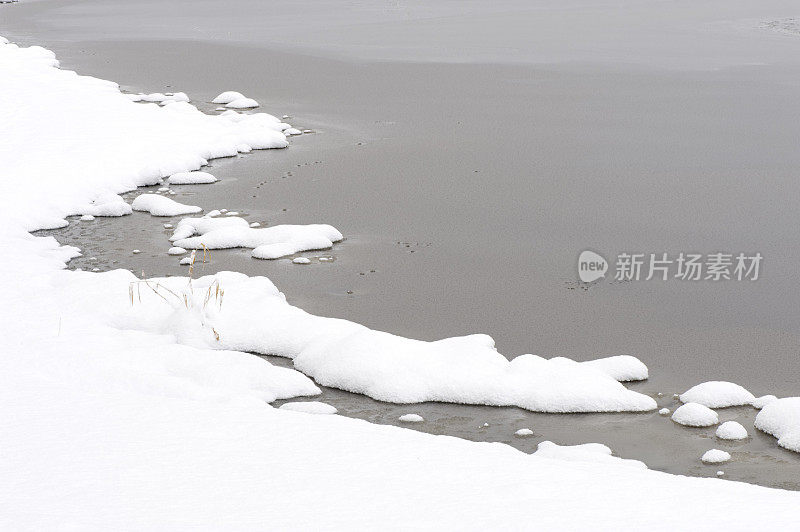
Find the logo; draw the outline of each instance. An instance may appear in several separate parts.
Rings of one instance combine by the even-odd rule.
[[[580,280],[586,283],[590,283],[604,277],[609,267],[608,262],[601,255],[585,249],[580,255],[578,261],[578,272]]]

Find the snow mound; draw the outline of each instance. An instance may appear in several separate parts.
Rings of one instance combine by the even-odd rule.
[[[175,245],[191,249],[199,249],[204,246],[210,249],[221,249],[241,247],[253,248],[252,257],[262,259],[274,259],[304,251],[331,248],[333,243],[343,239],[342,234],[332,226],[324,224],[298,225],[281,225],[263,228],[251,228],[243,218],[233,216],[222,218],[203,218],[201,222],[181,222],[173,235]],[[223,224],[222,220],[239,220],[235,223]],[[192,233],[186,236],[191,228]]]
[[[647,467],[642,461],[621,458],[612,456],[612,452],[610,448],[600,443],[591,443],[569,446],[561,446],[549,441],[544,441],[538,444],[537,449],[533,454],[540,457],[579,462],[585,462],[602,463],[635,468],[640,469],[647,469]]]
[[[752,404],[755,409],[761,409],[765,406],[779,399],[774,395],[765,395],[754,399]]]
[[[701,458],[702,462],[712,464],[723,463],[728,461],[731,459],[731,455],[728,452],[716,449],[711,449],[703,454]]]
[[[173,247],[169,248],[168,253],[170,255],[181,255],[186,253],[187,251],[186,249],[179,247]]]
[[[670,409],[665,407],[666,408],[663,408],[658,411],[659,415],[666,416],[670,414],[671,413]]]
[[[279,409],[306,413],[311,414],[326,415],[335,414],[339,411],[334,407],[326,403],[317,401],[309,401],[305,402],[289,402],[280,406]]]
[[[515,430],[515,435],[521,437],[530,436],[534,434],[532,430],[527,428],[523,428],[516,431]]]
[[[85,214],[86,215],[82,215],[80,218],[81,221],[91,221],[95,220],[95,217],[91,215]]]
[[[298,257],[292,260],[292,262],[296,264],[307,264],[311,263],[311,260],[305,257]]]
[[[217,178],[211,174],[203,171],[191,171],[189,172],[180,172],[170,175],[166,182],[172,185],[197,184],[208,184],[216,182]]]
[[[777,438],[780,446],[796,452],[800,452],[800,396],[775,400],[764,406],[755,418],[754,427]]]
[[[134,199],[131,205],[132,210],[149,212],[152,216],[174,216],[195,213],[202,211],[202,207],[181,204],[169,198],[155,194],[143,194]]]
[[[672,420],[682,425],[694,427],[705,427],[717,424],[719,421],[717,413],[705,406],[698,403],[693,403],[689,402],[676,409],[672,416]]]
[[[417,414],[406,414],[399,417],[398,420],[402,422],[412,423],[416,423],[423,422],[424,418]]]
[[[748,438],[747,430],[739,423],[735,421],[726,421],[719,426],[716,431],[716,436],[721,439],[728,440],[739,440]]]
[[[734,383],[722,381],[709,381],[697,385],[680,395],[680,400],[685,403],[698,403],[711,408],[721,408],[733,406],[748,405],[752,403],[755,398],[751,393],[741,386]]]
[[[246,109],[259,107],[259,103],[254,99],[243,97],[245,98],[239,98],[231,102],[226,104],[226,107],[233,109]]]
[[[634,356],[628,355],[619,355],[583,362],[583,364],[593,367],[607,374],[616,380],[621,382],[647,380],[648,378],[648,370],[647,366]]]
[[[227,104],[236,100],[241,99],[246,97],[242,93],[235,91],[225,91],[213,99],[211,103],[222,104]]]

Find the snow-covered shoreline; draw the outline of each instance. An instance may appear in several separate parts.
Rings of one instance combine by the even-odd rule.
[[[114,84],[59,70],[52,54],[41,48],[22,49],[0,44],[0,72],[7,81],[0,89],[0,112],[7,125],[0,151],[3,196],[9,205],[1,214],[0,246],[5,256],[0,268],[6,281],[2,333],[2,401],[12,425],[0,435],[3,521],[8,528],[320,528],[408,526],[615,528],[623,514],[626,526],[656,529],[779,526],[792,522],[800,495],[729,482],[681,477],[593,461],[574,463],[524,454],[501,445],[477,444],[329,416],[312,416],[273,409],[267,403],[276,399],[316,394],[317,386],[299,372],[275,367],[254,356],[231,349],[284,354],[320,382],[394,401],[442,400],[518,405],[548,411],[649,410],[656,407],[650,398],[627,390],[603,370],[561,359],[552,361],[530,356],[510,363],[493,350],[491,339],[481,335],[423,343],[373,331],[353,323],[311,316],[288,304],[268,279],[229,274],[195,280],[185,306],[165,304],[156,293],[162,286],[187,290],[187,279],[155,280],[156,286],[138,284],[130,302],[128,289],[137,279],[124,269],[100,274],[64,271],[64,264],[78,250],[59,246],[55,239],[32,237],[28,231],[62,225],[67,214],[122,215],[126,204],[115,195],[174,173],[198,169],[205,160],[234,151],[247,138],[251,147],[280,147],[282,134],[270,128],[221,126],[176,103],[162,107],[133,104]],[[663,505],[653,494],[665,488],[676,494],[678,509]],[[209,296],[216,280],[225,290],[224,302]],[[604,496],[574,498],[576,485]],[[423,363],[430,382],[412,378]],[[465,357],[472,361],[460,374],[452,367]],[[389,355],[383,362],[372,357],[376,346]],[[619,377],[631,372],[605,368]]]

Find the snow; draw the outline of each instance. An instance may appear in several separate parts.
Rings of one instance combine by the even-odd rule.
[[[253,222],[248,225],[252,228],[256,228],[261,226],[262,225],[258,222]]]
[[[331,248],[333,243],[343,239],[342,234],[332,226],[323,224],[299,225],[281,225],[262,228],[252,228],[243,218],[231,216],[223,218],[203,218],[198,221],[181,222],[172,238],[177,246],[193,249],[205,247],[211,249],[220,249],[240,247],[253,248],[252,256],[261,259],[274,259],[304,251]],[[224,220],[236,220],[236,223],[223,223]]]
[[[179,247],[173,247],[169,248],[168,253],[170,255],[181,255],[186,253],[187,251],[186,249]]]
[[[311,260],[305,257],[298,257],[292,260],[292,262],[296,264],[307,264],[311,263]]]
[[[739,423],[735,421],[726,421],[719,426],[716,431],[716,436],[721,439],[728,440],[739,440],[748,438],[747,430]]]
[[[239,92],[235,91],[225,91],[213,99],[211,103],[222,104],[227,104],[236,100],[241,99],[246,97]]]
[[[751,393],[738,384],[722,381],[709,381],[697,385],[680,395],[680,400],[685,403],[693,402],[701,404],[710,408],[721,408],[733,406],[748,405],[752,404],[755,398]]]
[[[648,378],[648,369],[645,364],[635,357],[630,355],[618,355],[585,362],[584,364],[595,368],[607,374],[616,380],[621,382],[647,380]]]
[[[671,412],[671,410],[670,409],[665,407],[666,408],[662,408],[658,411],[659,415],[666,416],[670,414]]]
[[[689,402],[676,409],[672,416],[672,420],[682,425],[694,427],[705,427],[717,424],[719,421],[717,413],[705,406],[698,403],[693,403]]]
[[[752,404],[755,409],[761,409],[765,406],[779,399],[774,395],[765,395],[754,399]]]
[[[190,256],[182,258],[179,262],[179,265],[190,265],[194,262],[194,257]]]
[[[800,452],[800,396],[775,400],[764,406],[755,418],[754,427],[779,439],[777,444],[791,451]]]
[[[87,215],[82,215],[80,218],[81,221],[91,221],[95,220],[95,217],[91,215],[85,214]]]
[[[254,108],[259,107],[259,103],[255,100],[250,98],[239,98],[227,104],[226,103],[226,107],[233,109],[243,109]]]
[[[398,420],[402,422],[411,423],[417,423],[425,421],[423,417],[417,414],[409,413],[411,414],[406,414],[399,417]]]
[[[523,428],[516,431],[515,430],[515,435],[519,437],[531,436],[535,433],[532,430],[527,428]]]
[[[703,454],[701,458],[702,462],[712,464],[723,463],[728,461],[731,459],[731,455],[728,452],[716,449],[711,449]]]
[[[335,414],[339,411],[334,407],[326,403],[317,401],[309,401],[305,402],[289,402],[284,404],[279,407],[280,409],[311,414],[326,415]]]
[[[149,194],[145,193],[135,198],[131,205],[132,210],[149,212],[152,216],[174,216],[199,212],[203,209],[198,206],[192,206],[179,203],[169,198],[155,194]]]
[[[179,172],[172,175],[167,179],[168,183],[172,185],[193,184],[209,184],[217,181],[216,177],[209,173],[201,171],[193,171],[189,172]]]
[[[590,461],[563,460],[525,454],[505,444],[472,442],[336,416],[308,416],[270,407],[273,401],[320,394],[313,381],[296,370],[278,367],[232,345],[250,345],[273,350],[328,375],[312,355],[331,347],[329,364],[348,363],[347,348],[356,348],[353,360],[365,363],[366,380],[358,381],[358,366],[338,376],[383,395],[427,396],[546,406],[616,409],[655,407],[651,399],[626,389],[608,374],[576,362],[527,356],[507,362],[484,336],[421,342],[379,333],[348,321],[312,316],[291,305],[267,278],[225,272],[192,281],[182,276],[144,282],[125,269],[96,273],[65,270],[65,263],[79,251],[29,231],[65,225],[67,215],[131,212],[118,195],[182,171],[196,170],[212,158],[231,153],[240,142],[277,140],[282,127],[207,115],[175,102],[165,107],[134,103],[114,84],[56,69],[57,59],[39,49],[0,44],[0,171],[15,178],[0,180],[0,248],[4,255],[0,270],[6,282],[0,312],[0,401],[6,421],[0,433],[0,528],[7,530],[202,530],[276,528],[404,528],[477,529],[526,527],[544,529],[618,529],[621,517],[631,529],[789,528],[794,525],[800,494],[738,483],[678,476],[596,461],[604,452],[589,451]],[[374,338],[373,362],[360,356]],[[224,305],[214,296],[217,281],[224,289]],[[655,493],[671,493],[668,506]],[[161,284],[187,299],[170,296]]]
[[[568,446],[561,446],[549,441],[544,441],[538,444],[534,455],[539,457],[570,461],[610,464],[616,466],[621,466],[639,469],[647,469],[647,467],[643,462],[636,460],[624,459],[612,456],[612,452],[610,448],[600,443],[590,443]]]

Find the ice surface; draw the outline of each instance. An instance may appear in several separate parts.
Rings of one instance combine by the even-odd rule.
[[[338,413],[336,408],[326,403],[317,401],[308,401],[306,402],[289,402],[280,406],[280,409],[306,413],[311,414],[319,414],[326,415],[334,414]]]
[[[132,210],[149,212],[152,216],[174,216],[195,213],[202,211],[202,207],[182,204],[163,196],[155,194],[142,194],[134,199],[131,205]]]
[[[717,413],[705,406],[698,403],[693,403],[689,402],[676,409],[672,416],[672,420],[682,425],[697,427],[703,427],[715,425],[719,422]]]
[[[721,408],[733,406],[748,405],[752,404],[755,398],[751,393],[738,384],[722,381],[709,381],[697,385],[680,395],[680,400],[685,403],[695,402],[711,408]]]
[[[737,440],[746,439],[748,436],[747,430],[739,423],[735,421],[726,421],[719,426],[716,431],[716,436],[721,439],[728,440]]]

